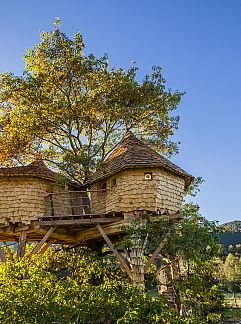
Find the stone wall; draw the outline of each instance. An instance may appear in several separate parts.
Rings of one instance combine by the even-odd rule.
[[[90,189],[94,190],[104,188],[106,188],[106,192],[101,192],[91,193],[91,210],[93,214],[99,214],[113,212],[129,212],[137,210],[158,211],[162,213],[167,212],[171,214],[175,213],[180,209],[182,201],[184,189],[184,179],[181,177],[163,169],[157,168],[140,168],[136,169],[130,169],[124,170],[102,181],[93,184]],[[145,180],[145,174],[151,174],[151,180]]]
[[[3,176],[5,177],[0,177],[0,223],[13,222],[11,223],[21,222],[24,224],[29,224],[31,220],[36,220],[44,215],[45,209],[45,202],[44,198],[48,192],[52,190],[53,183],[51,181],[34,177],[15,176],[9,177]]]

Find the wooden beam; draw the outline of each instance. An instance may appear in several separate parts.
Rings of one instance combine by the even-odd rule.
[[[55,240],[49,240],[49,242],[47,242],[44,246],[39,252],[39,254],[43,255],[50,246],[50,245],[55,243],[57,241]]]
[[[161,219],[168,221],[171,221],[177,219],[181,219],[184,217],[181,214],[177,213],[173,214],[164,214],[152,215],[148,215],[150,221],[159,221]]]
[[[13,255],[9,247],[6,243],[5,241],[3,244],[3,245],[7,253],[7,255],[8,255],[10,260],[13,261]]]
[[[26,230],[22,230],[20,233],[19,242],[18,250],[18,254],[19,258],[21,258],[25,255],[26,247],[27,232]]]
[[[84,242],[91,239],[94,239],[102,237],[102,236],[96,227],[96,226],[88,229],[84,229],[76,233],[76,241],[79,242]],[[121,232],[121,226],[125,225],[126,223],[123,219],[122,221],[102,226],[102,227],[107,235],[113,234],[117,234]]]
[[[100,224],[97,224],[96,226],[98,230],[106,242],[109,247],[121,264],[122,268],[124,268],[124,269],[131,279],[132,279],[132,275],[130,270],[128,266],[123,259],[110,240],[102,228]]]
[[[61,233],[59,229],[57,230],[55,230],[54,233],[52,233],[51,237],[57,240],[69,242],[74,243],[76,242],[76,235],[66,234],[66,230],[64,230],[64,234],[62,231]],[[36,235],[37,234],[43,234],[45,235],[48,231],[44,229],[39,227],[40,226],[34,226]]]
[[[1,228],[0,229],[0,234],[4,234],[6,233],[10,234],[8,233],[14,234],[14,231],[15,225],[11,223],[10,222],[9,226],[8,226]]]
[[[152,264],[157,256],[160,252],[161,250],[168,240],[168,236],[167,238],[166,236],[156,249],[152,255],[149,259],[147,263],[144,268],[144,272],[146,273],[149,268]]]
[[[52,234],[56,227],[51,227],[47,232],[43,238],[34,248],[30,253],[29,256],[30,257],[34,254],[35,254],[41,249],[43,245],[48,239]]]
[[[14,229],[14,233],[20,232],[23,231],[27,231],[29,229],[29,225],[23,225],[25,226],[15,227]]]
[[[38,223],[42,226],[55,225],[53,226],[76,225],[89,225],[103,223],[111,223],[121,221],[122,219],[121,217],[115,218],[99,218],[81,219],[76,219],[56,220],[41,221]]]
[[[3,242],[18,242],[18,240],[17,236],[9,235],[0,235],[0,241]]]
[[[4,228],[9,226],[9,222],[5,222],[7,223],[2,223],[0,224],[0,228]]]
[[[6,260],[4,251],[1,247],[0,250],[0,260],[4,263],[6,263]]]

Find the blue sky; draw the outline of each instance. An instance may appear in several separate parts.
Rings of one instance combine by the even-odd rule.
[[[223,222],[241,218],[241,81],[241,0],[154,0],[150,1],[138,0],[105,0],[101,1],[63,0],[40,1],[22,0],[7,0],[0,3],[0,72],[9,70],[17,74],[21,73],[24,66],[21,55],[35,43],[39,43],[39,31],[52,29],[54,17],[60,17],[62,21],[62,30],[71,36],[76,31],[82,31],[86,45],[86,52],[92,52],[98,56],[108,52],[111,66],[127,68],[132,60],[136,60],[140,69],[139,77],[151,72],[151,65],[162,65],[168,87],[187,92],[178,110],[181,117],[180,127],[176,134],[176,139],[181,142],[179,155],[171,159],[195,176],[202,176],[205,180],[200,193],[194,201],[200,204],[202,213],[209,219],[214,219]]]

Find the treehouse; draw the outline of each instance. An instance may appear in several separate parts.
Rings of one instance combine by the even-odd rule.
[[[144,247],[134,246],[127,255],[130,261],[129,265],[115,248],[110,238],[115,241],[121,237],[121,227],[137,217],[149,215],[155,219],[165,215],[170,218],[180,218],[180,211],[184,193],[192,181],[192,176],[156,152],[129,132],[97,170],[88,183],[89,189],[85,190],[69,180],[67,189],[61,190],[55,185],[59,175],[47,168],[43,161],[39,159],[26,166],[7,168],[0,168],[0,241],[4,242],[7,254],[12,255],[5,242],[18,242],[18,257],[24,256],[27,242],[35,242],[36,244],[29,255],[40,253],[44,253],[51,244],[56,243],[68,245],[72,247],[82,244],[86,244],[100,250],[105,242],[118,259],[122,267],[136,284],[144,283],[144,273],[151,264],[167,240],[162,241],[144,268]],[[6,261],[4,251],[0,248],[0,260]]]
[[[188,188],[192,180],[192,176],[153,150],[147,145],[142,142],[129,131],[124,138],[95,174],[91,181],[90,189],[92,190],[91,195],[91,209],[93,214],[106,214],[110,213],[130,215],[136,212],[143,212],[159,214],[174,215],[179,213],[184,195],[184,191]]]

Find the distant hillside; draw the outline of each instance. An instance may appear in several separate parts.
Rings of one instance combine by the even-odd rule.
[[[236,221],[229,222],[221,225],[223,227],[224,227],[227,232],[220,234],[220,239],[221,243],[224,247],[224,250],[227,251],[230,245],[235,246],[239,244],[241,244],[241,221],[236,220]]]
[[[227,230],[231,232],[241,232],[241,221],[236,220],[234,221],[228,222],[221,225],[223,227]]]

